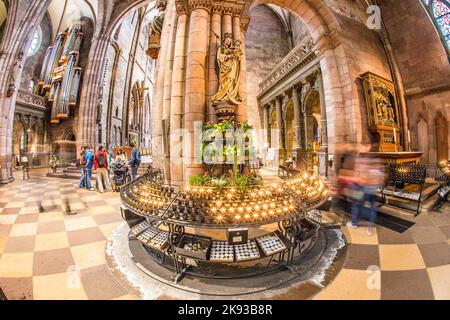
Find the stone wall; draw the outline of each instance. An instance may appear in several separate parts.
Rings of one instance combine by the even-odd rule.
[[[23,68],[22,77],[20,85],[20,88],[28,91],[30,82],[31,80],[35,80],[36,85],[39,80],[41,69],[45,56],[47,49],[52,43],[53,39],[52,30],[52,26],[50,18],[47,12],[44,16],[40,25],[42,32],[42,38],[41,45],[37,53],[32,56],[27,58]]]
[[[433,164],[436,160],[436,130],[434,121],[439,111],[447,120],[448,126],[450,126],[450,66],[447,54],[435,28],[427,13],[419,1],[413,0],[396,1],[392,0],[383,0],[381,4],[382,16],[386,25],[395,56],[399,66],[405,88],[411,134],[412,150],[424,151],[426,156],[422,159]],[[426,125],[420,134],[427,134],[428,150],[420,150],[418,125],[420,121],[425,121]],[[450,140],[450,129],[448,138]]]
[[[308,29],[307,28],[303,22],[295,15],[291,13],[289,17],[290,21],[293,35],[294,47],[298,45],[303,39],[309,35]]]
[[[354,124],[350,127],[354,129],[347,132],[349,142],[354,143],[361,143],[368,149],[371,139],[368,129],[367,110],[364,92],[362,82],[359,77],[366,72],[371,72],[387,79],[392,80],[390,68],[384,47],[378,35],[375,31],[368,29],[366,25],[342,15],[336,15],[342,28],[343,40],[347,56],[352,57],[349,60],[349,70],[341,68],[340,73],[345,76],[350,76],[352,80],[352,89],[349,88],[344,91],[344,100],[346,107],[346,112],[348,119]]]
[[[277,63],[289,53],[290,47],[288,37],[281,22],[277,16],[272,10],[265,6],[261,5],[253,8],[250,13],[251,20],[246,35],[247,80],[247,91],[249,123],[257,129],[261,129],[261,124],[258,106],[257,96],[260,92],[259,83],[270,73]]]

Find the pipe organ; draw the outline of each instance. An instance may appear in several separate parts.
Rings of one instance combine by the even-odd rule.
[[[47,49],[40,76],[39,91],[42,95],[47,97],[48,104],[51,106],[51,114],[50,123],[60,123],[60,121],[69,117],[70,107],[75,106],[77,102],[82,70],[79,66],[79,54],[83,38],[83,34],[81,24],[77,23],[69,30],[58,34],[53,45]]]

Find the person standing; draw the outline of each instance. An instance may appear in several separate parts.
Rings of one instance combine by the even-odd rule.
[[[91,185],[92,170],[94,161],[94,155],[91,147],[87,147],[84,156],[84,177],[85,185],[84,185],[87,190],[93,191],[95,190]]]
[[[135,180],[137,176],[138,169],[141,163],[141,155],[139,150],[136,146],[134,142],[131,142],[130,145],[131,149],[132,147],[131,157],[129,162],[130,168],[131,166],[132,179]]]
[[[86,147],[84,146],[82,146],[81,149],[79,161],[81,174],[79,187],[81,188],[85,188],[85,178],[84,174],[85,174],[84,170],[85,170],[84,166],[85,164],[84,157],[86,150],[85,152]]]
[[[95,156],[94,165],[94,167],[97,173],[97,187],[101,194],[102,193],[103,193],[110,190],[110,187],[108,171],[108,153],[103,149],[105,148],[101,145],[100,144],[98,151]]]

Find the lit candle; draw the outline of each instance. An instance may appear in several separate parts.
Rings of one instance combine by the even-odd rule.
[[[409,149],[411,144],[411,139],[410,130],[408,130],[408,141]]]

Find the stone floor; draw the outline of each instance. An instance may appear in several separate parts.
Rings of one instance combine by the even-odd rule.
[[[30,181],[23,181],[20,176],[11,184],[0,187],[0,287],[9,299],[137,299],[118,284],[106,265],[105,256],[106,239],[121,222],[119,207],[120,199],[117,193],[100,194],[79,189],[75,180],[47,178],[44,171],[32,171]],[[364,227],[352,231],[342,227],[349,241],[344,267],[333,282],[317,295],[314,299],[450,299],[450,211],[442,210],[447,212],[423,214],[416,219],[416,225],[401,235],[378,225],[375,235],[369,237]],[[66,215],[63,209],[66,202],[70,203],[71,209],[77,211],[77,215]],[[39,214],[39,202],[48,212]],[[160,296],[165,299],[170,297]]]

